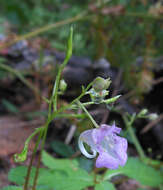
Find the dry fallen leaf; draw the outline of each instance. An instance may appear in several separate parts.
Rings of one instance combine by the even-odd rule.
[[[23,121],[21,118],[13,116],[3,116],[5,117],[0,117],[0,157],[10,156],[16,153],[22,152],[21,151],[24,146],[24,143],[28,136],[30,136],[34,130],[42,124],[43,120],[37,119],[30,121]],[[32,138],[29,148],[29,150],[33,149],[35,144],[33,139]]]

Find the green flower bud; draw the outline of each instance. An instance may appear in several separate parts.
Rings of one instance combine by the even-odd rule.
[[[21,153],[19,154],[15,154],[14,157],[14,161],[17,162],[24,162],[26,160],[28,151],[28,143],[26,143]]]
[[[110,78],[106,79],[104,79],[101,77],[96,77],[98,78],[94,79],[93,83],[93,87],[96,92],[101,92],[99,91],[105,90],[110,86],[111,82]]]
[[[104,87],[105,90],[108,89],[111,83],[111,82],[110,78],[106,79],[105,80],[105,89]]]
[[[143,109],[139,112],[139,116],[143,116],[147,114],[148,113],[148,109]]]
[[[63,78],[60,82],[59,89],[63,92],[66,90],[67,86],[67,84]]]

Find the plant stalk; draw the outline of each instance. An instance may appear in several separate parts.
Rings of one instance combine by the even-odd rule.
[[[129,122],[127,118],[124,114],[123,119],[124,121],[128,131],[131,137],[136,148],[139,155],[142,160],[145,158],[146,158],[146,156],[143,150],[143,149],[140,144],[139,141],[136,136],[132,128],[132,125],[134,121],[134,117],[131,118],[131,122],[130,120]]]
[[[90,114],[84,106],[78,99],[77,102],[77,103],[81,109],[83,109],[86,114],[92,122],[96,128],[99,128],[99,126]]]
[[[25,180],[24,186],[23,190],[28,190],[28,187],[30,175],[32,167],[32,165],[36,152],[42,136],[42,131],[40,131],[40,133],[34,148],[30,162],[28,167],[27,174]]]

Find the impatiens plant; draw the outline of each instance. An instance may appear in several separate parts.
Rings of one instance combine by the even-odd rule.
[[[47,120],[44,125],[34,131],[26,141],[23,151],[19,154],[15,154],[15,162],[21,162],[26,159],[28,151],[28,145],[30,141],[34,136],[38,135],[38,136],[28,168],[20,166],[11,170],[9,174],[9,180],[18,186],[9,186],[2,189],[5,190],[50,190],[82,190],[89,187],[93,188],[96,190],[115,190],[114,186],[111,182],[111,178],[116,175],[122,174],[139,181],[141,185],[156,187],[161,186],[162,180],[161,172],[157,171],[147,164],[151,163],[151,165],[160,166],[160,162],[147,159],[132,129],[132,125],[136,118],[140,118],[145,117],[145,113],[131,115],[127,114],[123,115],[124,122],[138,152],[143,162],[138,159],[131,158],[127,156],[127,149],[128,145],[127,140],[123,137],[119,136],[121,129],[113,123],[113,125],[103,124],[99,126],[87,110],[87,105],[98,104],[103,104],[107,105],[116,101],[120,96],[120,95],[107,99],[106,96],[110,93],[107,89],[111,82],[109,78],[105,79],[98,77],[85,88],[83,87],[80,95],[67,105],[65,106],[58,107],[58,96],[64,93],[67,85],[61,78],[61,73],[71,57],[72,51],[72,44],[73,30],[71,27],[66,56],[64,62],[60,65],[51,96],[49,99],[44,97],[41,98],[49,105]],[[103,168],[103,175],[99,175],[96,171],[89,173],[87,167],[81,167],[81,161],[77,159],[61,159],[54,158],[44,151],[44,147],[48,129],[50,123],[57,117],[66,116],[76,118],[83,118],[83,115],[76,112],[77,109],[82,109],[93,124],[95,128],[87,130],[80,134],[78,142],[79,142],[79,148],[84,155],[89,158],[95,158],[97,155],[96,166],[98,168]],[[33,161],[39,146],[40,146],[40,151],[36,168],[32,167]],[[86,95],[90,95],[91,102],[80,102],[81,98]],[[74,110],[74,114],[65,115],[64,111],[69,109]],[[90,154],[86,149],[84,143],[90,147]],[[40,168],[40,164],[41,160],[46,168]],[[94,170],[91,166],[90,171]]]

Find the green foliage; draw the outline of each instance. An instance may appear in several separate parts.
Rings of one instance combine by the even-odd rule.
[[[82,189],[88,186],[92,186],[93,184],[93,177],[90,176],[87,172],[83,170],[78,168],[77,170],[71,170],[67,173],[59,171],[57,172],[52,172],[51,175],[49,175],[41,176],[38,180],[38,184],[43,185],[49,186],[47,187],[49,188],[54,188],[54,186],[56,190],[65,190],[63,189],[71,190]]]
[[[53,158],[52,156],[45,152],[43,152],[42,159],[43,164],[49,168],[49,169],[56,170],[63,170],[69,172],[71,170],[77,170],[78,166],[78,162],[76,160],[60,159]]]
[[[63,189],[70,190],[74,190],[78,189],[79,190],[89,186],[93,186],[94,182],[93,181],[93,176],[89,175],[86,171],[82,169],[78,166],[78,162],[75,160],[62,159],[58,159],[54,158],[47,153],[43,151],[43,158],[42,160],[45,166],[49,167],[47,168],[41,168],[40,171],[38,181],[38,189],[43,189],[52,190],[50,189],[54,188],[57,190],[65,190]],[[23,185],[25,180],[25,177],[27,173],[27,168],[24,166],[18,166],[20,167],[13,168],[9,173],[9,177],[8,177],[10,181],[18,185]],[[32,168],[32,170],[30,180],[30,185],[32,185],[35,171],[35,168]],[[5,187],[8,188],[10,187]]]
[[[159,19],[162,19],[162,15],[155,16],[155,14],[150,12],[151,9],[157,9],[158,5],[151,1],[147,1],[145,5],[143,1],[135,0],[131,1],[125,0],[117,0],[115,1],[111,1],[105,5],[108,12],[112,10],[112,14],[101,15],[100,11],[90,12],[88,17],[82,19],[83,21],[74,25],[75,32],[74,37],[74,54],[91,56],[92,58],[107,57],[111,64],[113,64],[118,67],[122,67],[124,71],[124,78],[128,87],[133,88],[141,79],[139,76],[140,72],[143,68],[148,69],[148,64],[141,68],[136,62],[136,59],[141,56],[142,58],[146,57],[147,59],[162,55],[163,47],[163,31],[161,30],[162,24]],[[45,25],[55,23],[75,16],[79,14],[84,10],[87,10],[90,4],[90,0],[78,1],[73,0],[64,2],[56,0],[51,0],[45,1],[41,0],[35,1],[31,1],[23,0],[25,1],[13,0],[11,1],[1,0],[0,15],[3,20],[8,20],[18,28],[19,34],[23,34]],[[63,51],[65,50],[65,46],[63,45],[67,37],[67,34],[69,30],[69,25],[65,25],[62,29],[57,29],[46,32],[43,36],[49,39],[52,46],[58,50]],[[123,6],[124,12],[122,13],[115,8],[119,6]],[[144,86],[140,86],[138,87],[145,91]],[[141,64],[146,64],[145,61]]]
[[[19,113],[19,111],[17,107],[13,104],[7,100],[5,98],[4,100],[3,98],[2,103],[6,108],[7,110],[15,114]]]
[[[138,158],[132,158],[132,157],[128,159],[127,164],[123,167],[119,169],[115,170],[109,170],[105,173],[104,180],[110,179],[113,176],[120,174],[122,174],[134,179],[141,183],[143,185],[147,185],[152,187],[156,187],[163,183],[163,177],[160,172],[149,166],[140,161]]]
[[[0,79],[2,79],[6,77],[7,75],[8,77],[8,73],[5,71],[0,69]],[[4,33],[3,28],[1,25],[1,19],[0,22],[0,34],[3,34]],[[4,63],[5,61],[5,59],[0,57],[0,63]]]
[[[81,190],[87,187],[91,186],[95,186],[95,190],[103,190],[107,189],[111,190],[115,190],[114,185],[108,181],[114,176],[121,174],[125,175],[136,180],[141,184],[153,187],[158,187],[163,183],[163,179],[161,173],[153,168],[145,164],[136,158],[129,158],[127,164],[123,167],[116,170],[107,170],[103,178],[100,176],[97,183],[94,182],[94,177],[85,170],[80,167],[81,163],[76,161],[78,160],[60,159],[54,158],[46,152],[43,152],[42,163],[48,168],[41,168],[39,173],[37,189],[43,190],[41,189],[50,190],[54,188],[57,190],[77,190],[75,189]],[[11,170],[8,177],[11,182],[17,185],[24,185],[25,177],[27,173],[27,168],[24,166],[20,166],[12,169]],[[30,179],[30,185],[32,185],[35,169],[33,166]],[[21,188],[15,186],[11,186],[11,190],[21,190]],[[9,186],[1,190],[10,190],[10,186]],[[87,169],[90,167],[86,168]]]
[[[91,172],[93,168],[94,162],[94,160],[88,159],[84,157],[80,157],[78,160],[80,168],[82,168],[88,172]]]
[[[8,186],[1,189],[2,190],[22,190],[22,187],[12,186]]]
[[[162,55],[163,47],[163,31],[161,30],[162,24],[160,21],[162,19],[162,15],[155,16],[155,14],[150,12],[151,8],[157,10],[158,4],[148,0],[145,5],[143,1],[135,0],[131,1],[125,0],[117,0],[115,1],[111,1],[105,5],[105,9],[114,13],[102,16],[100,11],[90,12],[88,17],[84,17],[82,22],[78,23],[75,23],[74,27],[75,31],[74,38],[74,54],[90,56],[93,58],[105,57],[115,66],[123,68],[124,72],[124,78],[127,86],[133,89],[134,85],[141,81],[140,74],[143,69],[148,70],[148,61],[143,61],[144,67],[141,66],[136,63],[136,59],[141,57],[148,59]],[[1,0],[0,15],[3,20],[8,20],[18,28],[19,34],[23,34],[45,25],[55,23],[75,16],[79,14],[84,10],[87,10],[90,4],[89,0],[81,1],[73,1],[64,2],[56,0],[51,0],[45,1],[41,0],[37,1],[29,1],[25,0],[23,1],[13,0],[11,1]],[[65,46],[63,45],[67,37],[67,34],[69,30],[69,25],[65,25],[62,29],[63,30],[57,29],[46,32],[43,36],[49,39],[52,46],[58,50],[63,51],[65,50]],[[146,87],[143,86],[139,86],[138,93],[142,91],[146,92]],[[118,11],[118,6],[123,6],[124,12]]]
[[[75,152],[73,150],[71,146],[65,144],[61,141],[56,140],[54,141],[53,141],[51,145],[53,150],[60,155],[64,157],[68,157],[72,156]]]
[[[96,185],[95,186],[95,190],[115,190],[115,188],[113,184],[107,181],[104,181]]]
[[[23,185],[25,181],[25,177],[27,173],[27,168],[24,166],[18,166],[18,167],[11,169],[8,175],[8,177],[9,181],[10,181],[18,185]],[[33,178],[35,173],[35,168],[32,168],[30,180],[30,181],[31,186],[33,182]]]

